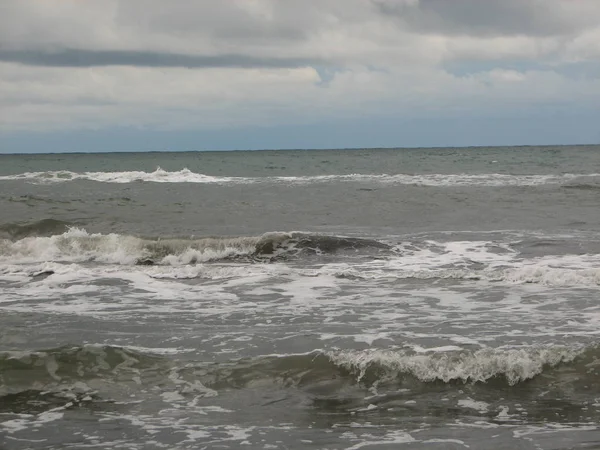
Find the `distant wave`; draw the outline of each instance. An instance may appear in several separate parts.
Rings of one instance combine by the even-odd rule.
[[[114,172],[79,172],[64,171],[28,172],[20,174],[0,176],[0,181],[23,180],[34,183],[55,183],[79,180],[84,180],[109,183],[153,182],[158,183],[192,183],[215,184],[242,184],[265,183],[300,184],[338,182],[372,182],[384,184],[414,185],[435,187],[452,186],[534,186],[550,184],[559,185],[572,183],[573,186],[596,186],[585,182],[600,177],[600,173],[584,174],[566,174],[514,175],[493,173],[485,174],[340,174],[309,176],[229,177],[212,176],[193,172],[187,169],[171,172],[158,168],[153,172],[136,171]]]
[[[78,180],[86,180],[110,183],[129,183],[139,181],[166,183],[212,183],[219,182],[226,183],[235,180],[244,180],[244,178],[216,177],[195,173],[187,169],[183,169],[179,171],[171,172],[158,168],[153,172],[135,171],[113,172],[82,172],[82,173],[67,171],[28,172],[14,175],[0,176],[0,180],[27,180],[40,183],[57,182],[64,182]]]

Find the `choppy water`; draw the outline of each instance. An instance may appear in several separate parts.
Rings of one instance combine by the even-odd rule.
[[[0,156],[0,449],[120,448],[125,449],[267,448],[346,449],[426,448],[535,449],[600,448],[600,147],[450,149]]]

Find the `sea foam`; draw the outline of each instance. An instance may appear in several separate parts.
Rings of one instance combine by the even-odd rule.
[[[301,184],[339,182],[354,182],[429,186],[433,187],[456,186],[487,186],[492,187],[519,186],[560,185],[588,186],[590,181],[594,186],[600,173],[582,174],[533,174],[515,175],[494,173],[480,174],[353,174],[332,174],[309,176],[268,176],[262,177],[214,176],[194,172],[186,168],[176,171],[167,171],[159,168],[152,172],[138,171],[108,172],[88,172],[58,171],[34,172],[0,176],[0,181],[25,180],[34,183],[57,183],[78,180],[84,180],[108,183],[122,183],[143,182],[168,183],[237,184],[266,183]]]
[[[485,382],[495,377],[504,376],[510,386],[539,375],[546,366],[553,367],[561,363],[571,362],[585,351],[585,348],[573,348],[558,346],[543,347],[509,348],[486,348],[474,351],[453,351],[443,352],[435,351],[423,353],[411,353],[404,351],[382,350],[366,350],[358,351],[350,350],[325,353],[333,363],[355,374],[358,381],[368,378],[392,378],[402,374],[409,374],[424,382],[442,381],[447,383],[452,381],[471,382]]]

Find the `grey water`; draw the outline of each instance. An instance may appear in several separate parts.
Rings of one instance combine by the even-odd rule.
[[[424,448],[533,449],[600,448],[600,346],[600,146],[220,152],[0,155],[0,449],[122,448],[126,449],[267,448],[346,449]]]

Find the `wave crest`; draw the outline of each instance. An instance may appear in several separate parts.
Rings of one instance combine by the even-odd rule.
[[[371,182],[387,184],[414,185],[437,187],[450,186],[487,186],[491,187],[512,186],[560,185],[583,186],[600,177],[600,173],[582,174],[569,173],[565,174],[511,175],[498,173],[476,174],[337,174],[306,176],[228,177],[207,175],[194,172],[186,168],[178,171],[166,171],[158,167],[154,172],[137,171],[109,172],[80,172],[64,171],[28,172],[19,174],[0,176],[0,181],[23,180],[35,183],[52,183],[84,180],[108,183],[128,183],[137,182],[227,184],[248,184],[261,182],[295,184],[338,182]]]
[[[16,241],[0,240],[0,259],[23,262],[55,261],[60,262],[73,262],[92,261],[117,264],[135,264],[150,265],[157,264],[180,265],[236,258],[245,258],[267,260],[281,259],[308,254],[336,253],[342,251],[371,250],[376,252],[390,247],[374,240],[296,232],[271,232],[259,236],[191,238],[185,239],[146,239],[128,235],[91,233],[79,228],[71,228],[66,233],[47,237],[28,237]]]
[[[532,346],[520,348],[486,348],[472,351],[458,348],[420,352],[382,349],[318,351],[305,354],[266,356],[239,360],[228,363],[215,363],[202,369],[202,384],[217,390],[274,384],[309,388],[319,385],[359,384],[368,387],[387,385],[391,387],[409,381],[428,384],[439,382],[446,384],[459,383],[483,384],[495,381],[512,386],[530,380],[547,371],[557,370],[559,366],[576,364],[581,377],[586,377],[588,360],[595,360],[597,356],[597,347]]]
[[[536,347],[509,349],[482,349],[475,351],[458,350],[446,352],[429,352],[420,354],[383,350],[376,350],[331,352],[326,355],[338,366],[356,375],[358,381],[364,381],[371,384],[378,380],[395,378],[403,374],[411,375],[423,382],[441,381],[447,383],[454,381],[479,383],[488,381],[493,378],[502,377],[512,386],[541,374],[546,367],[554,367],[562,363],[569,363],[584,352],[583,348],[576,349],[558,346],[552,347]]]

